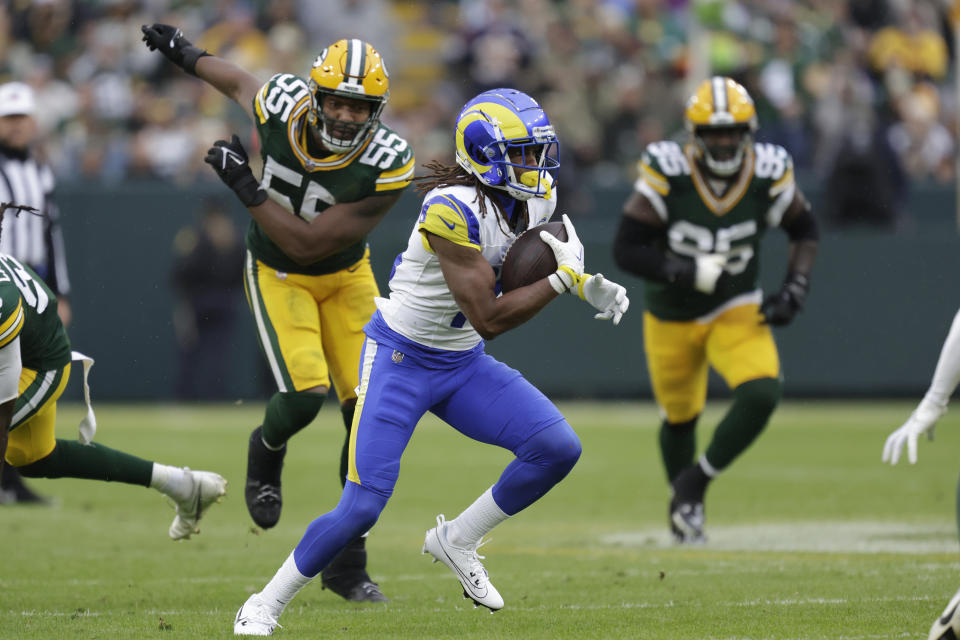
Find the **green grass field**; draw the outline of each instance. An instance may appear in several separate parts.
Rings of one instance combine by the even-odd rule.
[[[933,443],[921,442],[918,465],[883,466],[879,460],[885,436],[913,409],[908,403],[789,402],[779,409],[766,433],[709,491],[707,505],[708,545],[696,548],[672,546],[666,528],[667,489],[656,449],[657,414],[652,404],[610,403],[561,404],[583,441],[584,454],[570,476],[539,503],[500,526],[480,553],[507,606],[494,616],[464,600],[453,574],[420,554],[424,534],[441,511],[451,518],[495,480],[509,458],[505,452],[472,442],[432,418],[423,420],[407,450],[396,492],[369,540],[371,572],[391,601],[384,605],[353,605],[311,583],[282,616],[279,638],[604,638],[841,639],[925,638],[930,624],[960,584],[954,505],[960,446],[960,418],[946,416]],[[242,501],[247,437],[262,412],[258,405],[192,407],[99,405],[97,441],[155,460],[221,472],[231,481],[225,501],[213,507],[193,540],[175,543],[166,538],[173,511],[157,493],[138,487],[77,480],[33,481],[38,490],[57,499],[53,508],[0,507],[0,639],[229,638],[234,614],[248,594],[260,588],[294,547],[309,520],[332,507],[340,495],[334,469],[343,432],[338,410],[326,406],[315,423],[295,439],[285,465],[283,517],[276,528],[264,533],[253,527]],[[61,407],[59,436],[74,438],[79,408]],[[715,402],[701,422],[701,449],[724,405]]]

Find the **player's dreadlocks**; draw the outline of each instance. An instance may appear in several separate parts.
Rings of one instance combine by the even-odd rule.
[[[41,216],[43,215],[37,208],[25,205],[21,205],[10,202],[2,202],[0,205],[0,232],[2,232],[2,221],[7,209],[15,209],[14,217],[18,217],[21,211],[26,211],[34,215]]]
[[[476,177],[468,173],[458,165],[446,165],[438,161],[432,161],[422,165],[432,173],[416,177],[412,180],[419,183],[415,186],[417,193],[424,194],[436,188],[447,186],[470,186],[475,187],[477,194],[476,202],[482,217],[487,215],[486,202],[487,197],[498,208],[498,226],[501,221],[507,221],[508,217],[500,203],[499,198],[495,197],[497,190],[484,184]],[[527,223],[527,203],[519,200],[518,205],[522,206],[519,212],[523,221],[521,224],[524,229]]]

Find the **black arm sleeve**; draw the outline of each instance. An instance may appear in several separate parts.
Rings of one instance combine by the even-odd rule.
[[[666,230],[646,225],[632,217],[624,216],[620,222],[615,239],[613,251],[615,262],[621,269],[639,277],[656,281],[693,287],[696,268],[692,260],[677,256],[666,249]]]
[[[788,224],[780,224],[788,236],[791,243],[797,243],[807,241],[819,241],[819,231],[817,222],[811,211],[811,208],[808,203],[798,214],[792,217]]]

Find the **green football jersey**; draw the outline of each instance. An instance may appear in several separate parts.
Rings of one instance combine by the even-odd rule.
[[[61,368],[71,361],[71,345],[57,312],[57,298],[36,273],[9,255],[0,254],[0,349],[19,335],[20,341],[21,362],[24,367],[38,371],[47,371]]]
[[[276,74],[255,95],[253,103],[263,162],[262,186],[271,198],[291,213],[309,222],[333,204],[358,201],[372,195],[389,193],[404,189],[413,178],[415,162],[413,151],[406,140],[380,123],[366,141],[350,152],[317,158],[309,153],[307,142],[308,131],[307,118],[311,104],[310,94],[306,81],[292,74]],[[284,254],[255,221],[251,221],[246,242],[253,256],[279,271],[315,275],[336,272],[357,262],[363,255],[366,245],[365,239],[311,265],[299,265]]]
[[[744,165],[739,175],[720,197],[711,189],[709,178],[695,162],[691,145],[683,147],[673,141],[661,141],[648,145],[639,162],[639,177],[634,187],[648,199],[667,227],[667,250],[684,257],[693,258],[700,254],[713,253],[723,254],[728,258],[725,268],[731,287],[710,295],[678,285],[651,281],[645,282],[645,301],[647,310],[660,319],[674,321],[693,320],[707,315],[734,298],[758,300],[759,246],[765,231],[780,224],[781,218],[794,197],[796,188],[791,156],[783,147],[757,142],[744,153]]]

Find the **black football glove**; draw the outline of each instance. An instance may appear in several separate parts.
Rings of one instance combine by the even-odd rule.
[[[764,323],[776,326],[784,326],[789,324],[797,313],[802,309],[809,289],[809,281],[806,276],[798,273],[789,274],[779,292],[766,297],[761,307],[760,311],[764,319]]]
[[[208,151],[204,161],[211,165],[223,182],[234,191],[243,204],[247,207],[252,207],[261,204],[267,199],[267,195],[253,174],[249,166],[248,157],[237,135],[234,134],[230,142],[218,139]]]
[[[149,26],[142,24],[143,40],[151,51],[158,50],[172,62],[192,75],[196,75],[196,64],[200,57],[212,55],[207,52],[194,46],[183,35],[180,29],[170,25],[156,23]]]

